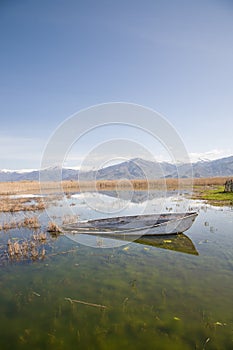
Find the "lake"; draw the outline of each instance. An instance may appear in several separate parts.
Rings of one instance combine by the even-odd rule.
[[[189,349],[223,350],[233,349],[233,211],[231,207],[214,207],[201,202],[177,198],[171,193],[170,197],[163,199],[162,211],[181,211],[188,206],[192,210],[197,210],[199,214],[193,226],[182,236],[142,239],[132,242],[116,242],[112,240],[85,236],[72,240],[64,235],[57,237],[49,237],[41,246],[45,247],[46,255],[38,259],[13,260],[6,257],[8,239],[19,241],[30,238],[33,233],[29,228],[12,229],[0,232],[1,272],[0,287],[0,349],[72,349],[76,348],[85,350],[154,349],[184,350]],[[57,200],[48,210],[49,215],[59,222],[67,207],[71,207],[74,215],[79,215],[81,219],[106,216],[111,216],[145,212],[155,212],[161,209],[161,199],[156,195],[145,199],[142,191],[136,195],[117,199],[114,193],[88,194],[74,194],[68,197],[64,208],[64,200]],[[42,211],[39,216],[42,226],[46,226],[48,219],[47,214]],[[0,216],[2,222],[10,219],[14,215],[6,213]],[[24,213],[16,213],[16,219],[23,217]]]

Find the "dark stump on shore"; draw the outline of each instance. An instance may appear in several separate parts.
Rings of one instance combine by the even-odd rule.
[[[225,187],[224,192],[233,192],[233,180],[227,180],[225,184]]]

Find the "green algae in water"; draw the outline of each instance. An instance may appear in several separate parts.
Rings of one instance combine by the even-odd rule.
[[[26,264],[9,264],[1,267],[0,292],[0,305],[1,309],[0,322],[0,349],[7,349],[92,349],[180,349],[233,349],[233,328],[232,307],[233,283],[232,246],[233,242],[232,231],[233,212],[211,210],[200,213],[197,222],[187,234],[191,237],[199,255],[187,254],[181,252],[135,243],[128,244],[127,248],[97,249],[75,244],[63,236],[54,241],[54,251],[72,251],[68,253],[48,256],[45,260]],[[106,309],[69,302],[64,298],[76,299],[91,303],[106,305]],[[207,220],[215,229],[211,232],[208,226],[203,225]],[[206,240],[207,244],[198,244]]]

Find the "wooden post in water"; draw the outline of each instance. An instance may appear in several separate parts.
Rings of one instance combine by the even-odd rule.
[[[227,180],[225,184],[225,187],[224,192],[233,192],[233,180],[231,179],[232,180]]]

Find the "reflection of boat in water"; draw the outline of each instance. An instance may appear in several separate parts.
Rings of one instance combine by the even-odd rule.
[[[197,250],[191,239],[182,233],[181,234],[173,235],[146,236],[138,237],[140,236],[124,236],[108,235],[110,234],[100,236],[92,234],[66,233],[67,237],[79,243],[98,248],[104,248],[119,247],[129,243],[140,244],[145,246],[149,246],[157,248],[166,249],[183,253],[195,255],[199,255]]]
[[[195,212],[189,212],[187,213],[175,213],[155,214],[115,217],[100,219],[81,221],[71,224],[63,225],[62,229],[64,232],[89,234],[100,235],[108,235],[125,236],[130,235],[130,236],[159,235],[183,233],[190,228],[198,214]]]
[[[167,249],[175,251],[189,254],[198,255],[198,253],[191,239],[185,235],[183,234],[178,234],[180,235],[152,236],[144,236],[135,240],[134,243],[142,244],[164,249]]]

